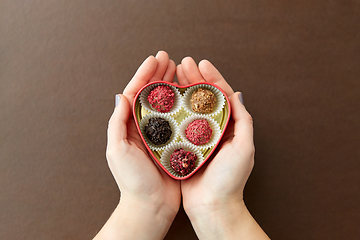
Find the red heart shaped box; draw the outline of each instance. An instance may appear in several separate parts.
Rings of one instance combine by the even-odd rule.
[[[210,83],[202,82],[192,84],[185,86],[181,86],[173,83],[162,81],[156,81],[148,84],[141,88],[134,98],[133,107],[133,115],[136,126],[139,133],[143,142],[151,156],[155,161],[168,175],[174,179],[179,180],[184,180],[191,177],[194,174],[206,163],[212,154],[215,150],[221,140],[229,122],[230,118],[231,110],[230,103],[228,98],[222,89],[221,89],[216,85]],[[149,86],[154,84],[158,84],[158,83],[171,85],[177,88],[182,94],[187,88],[201,84],[205,84],[210,85],[216,88],[221,91],[225,98],[225,104],[222,111],[223,116],[221,122],[220,127],[222,131],[221,135],[215,146],[207,150],[206,154],[204,154],[204,161],[195,169],[189,174],[183,177],[178,177],[173,175],[161,164],[160,159],[156,156],[157,154],[160,158],[160,154],[156,151],[151,150],[147,144],[141,132],[139,124],[142,118],[142,112],[141,114],[142,107],[139,100],[139,96],[143,90]]]

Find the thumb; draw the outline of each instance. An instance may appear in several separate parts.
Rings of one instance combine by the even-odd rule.
[[[127,123],[130,113],[130,106],[128,101],[125,95],[119,94],[118,94],[114,97],[116,97],[116,102],[117,106],[116,106],[112,115],[109,121],[107,135],[108,133],[108,147],[110,148],[123,140],[127,139]]]
[[[236,145],[237,146],[244,146],[253,148],[253,121],[251,116],[247,111],[242,103],[243,102],[242,98],[242,94],[240,92],[236,92],[238,93],[233,94],[230,99],[232,115],[233,120],[235,121],[234,126],[234,137],[232,141],[232,143]]]

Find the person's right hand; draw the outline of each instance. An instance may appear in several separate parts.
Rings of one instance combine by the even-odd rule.
[[[221,142],[218,147],[218,152],[208,164],[204,166],[190,178],[181,182],[181,186],[184,208],[199,238],[208,239],[269,239],[258,226],[247,210],[243,201],[243,191],[247,180],[252,170],[254,162],[253,125],[252,118],[240,101],[240,93],[235,93],[215,67],[209,61],[205,60],[200,62],[198,68],[192,58],[188,57],[183,59],[181,64],[177,68],[177,74],[180,85],[186,85],[199,82],[208,82],[217,85],[224,90],[230,100],[232,113],[230,122]]]

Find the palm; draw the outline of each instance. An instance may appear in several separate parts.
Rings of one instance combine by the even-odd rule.
[[[173,199],[179,191],[179,183],[171,179],[166,175],[162,173],[160,169],[156,166],[150,157],[140,137],[133,120],[129,120],[128,125],[128,150],[122,157],[126,159],[132,158],[131,166],[123,168],[128,170],[126,172],[127,178],[126,182],[129,183],[129,186],[122,186],[126,189],[133,192],[133,194],[140,195],[158,195],[170,201],[177,202]],[[128,156],[124,155],[128,153]]]
[[[130,145],[137,148],[145,153],[147,153],[147,151],[138,132],[133,118],[130,118],[127,124],[128,134],[128,139],[127,139]]]
[[[175,72],[175,65],[168,58],[166,53],[162,52],[157,58],[149,57],[138,70],[124,91],[121,101],[122,111],[121,115],[127,126],[117,130],[126,132],[118,143],[109,142],[108,147],[110,143],[114,152],[110,155],[111,161],[109,161],[110,168],[121,191],[122,196],[127,196],[145,199],[150,197],[150,200],[160,201],[175,211],[178,209],[180,202],[180,183],[172,179],[156,166],[150,157],[142,141],[138,132],[133,118],[131,115],[131,106],[137,92],[146,84],[152,81],[161,79],[171,81]]]
[[[219,146],[220,149],[213,159],[209,159],[210,163],[207,165],[191,178],[182,182],[182,187],[184,207],[187,211],[205,204],[207,200],[212,200],[213,196],[221,197],[222,196],[228,196],[234,194],[240,194],[239,197],[242,197],[241,192],[237,192],[241,185],[246,184],[241,182],[234,183],[237,174],[242,174],[237,171],[238,167],[238,162],[233,159],[239,157],[232,144],[228,139]],[[232,135],[232,130],[229,130],[229,135]]]
[[[209,203],[214,203],[213,199],[225,199],[231,197],[242,199],[242,191],[246,181],[251,171],[252,165],[249,159],[253,158],[252,152],[248,145],[239,145],[239,140],[243,137],[240,135],[237,136],[237,141],[234,141],[235,125],[235,121],[231,120],[221,142],[218,147],[218,151],[211,160],[195,174],[190,179],[181,182],[184,207],[187,213],[190,214],[196,209]],[[209,62],[205,60],[200,62],[198,67],[192,58],[185,58],[177,69],[178,80],[181,85],[187,85],[192,83],[205,82],[209,82],[218,85],[226,94],[230,100],[234,100],[234,92],[214,66]]]

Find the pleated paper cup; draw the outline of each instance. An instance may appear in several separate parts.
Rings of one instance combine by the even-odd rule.
[[[177,143],[172,143],[167,146],[164,150],[161,157],[160,161],[161,163],[168,171],[170,173],[174,176],[180,178],[188,176],[190,174],[199,167],[204,160],[204,158],[200,150],[197,148],[187,143],[183,142],[175,142]],[[177,149],[180,149],[178,148],[182,148],[187,151],[194,152],[197,157],[197,161],[196,159],[195,165],[191,172],[190,171],[187,175],[183,176],[174,171],[170,164],[170,157],[173,152]]]
[[[207,116],[213,117],[220,113],[223,108],[225,104],[225,98],[223,94],[220,90],[213,86],[208,84],[198,84],[200,85],[193,86],[187,89],[183,96],[183,106],[186,111],[191,114],[199,114]],[[191,100],[190,102],[193,93],[200,88],[209,90],[215,95],[216,101],[216,102],[212,112],[210,113],[204,113],[194,112],[192,109]]]
[[[220,138],[222,132],[218,123],[208,116],[197,114],[198,115],[194,115],[190,116],[183,120],[183,121],[180,125],[179,132],[180,138],[181,136],[182,141],[187,143],[202,150],[205,149],[210,148],[216,145],[216,144]],[[209,123],[210,127],[212,130],[212,135],[209,141],[206,143],[202,145],[196,145],[189,140],[186,136],[185,130],[190,123],[194,121],[195,120],[205,120]]]
[[[160,113],[152,113],[145,115],[141,120],[139,126],[140,124],[140,130],[147,144],[151,150],[158,151],[163,150],[167,145],[175,142],[178,136],[179,130],[178,126],[175,120],[170,116],[166,114]],[[145,128],[149,121],[149,119],[155,117],[162,118],[169,122],[169,124],[171,128],[172,133],[170,139],[164,144],[156,145],[148,139],[147,134],[146,136]]]
[[[182,105],[182,97],[178,89],[175,87],[165,83],[156,83],[158,84],[153,84],[149,86],[142,90],[142,91],[139,98],[141,105],[147,110],[153,113],[161,113],[154,108],[153,108],[147,99],[151,91],[158,86],[160,86],[162,85],[170,87],[173,91],[175,95],[174,103],[172,107],[169,112],[163,113],[165,114],[174,115],[179,112]]]

